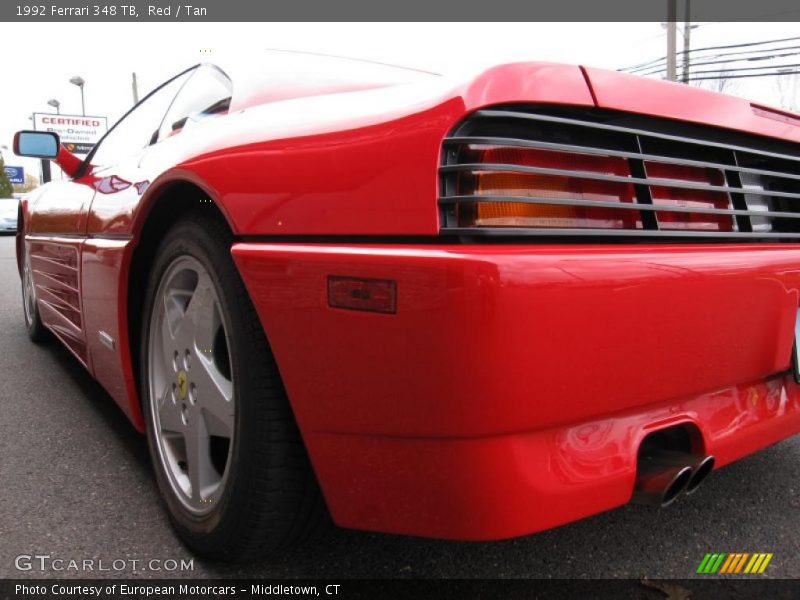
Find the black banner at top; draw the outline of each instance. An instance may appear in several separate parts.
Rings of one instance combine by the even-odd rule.
[[[685,20],[686,0],[405,0],[401,1],[385,0],[192,0],[192,4],[169,0],[125,0],[118,3],[111,0],[5,0],[0,5],[0,21],[29,22],[214,22],[347,21],[492,21],[564,21],[571,22],[668,21],[669,2],[675,2],[676,20]],[[795,0],[691,0],[690,21],[800,21],[800,4]],[[454,40],[457,31],[442,32]]]

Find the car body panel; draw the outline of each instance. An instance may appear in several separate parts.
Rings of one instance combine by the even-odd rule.
[[[716,93],[702,88],[671,82],[639,77],[628,74],[586,67],[587,78],[591,85],[598,107],[631,112],[712,126],[782,139],[800,143],[800,117],[781,110],[750,102],[744,99]]]
[[[476,437],[531,430],[706,392],[788,370],[800,288],[800,251],[796,248],[716,245],[671,247],[641,246],[396,245],[392,247],[245,243],[234,245],[233,254],[267,331],[299,421],[305,430],[385,436],[432,437]],[[397,281],[397,313],[387,316],[328,307],[328,275]]]
[[[638,445],[649,431],[688,422],[700,430],[697,452],[716,455],[719,466],[800,431],[800,396],[788,370],[800,288],[800,247],[780,245],[391,246],[358,246],[245,243],[234,245],[233,254],[260,315],[329,504],[339,524],[436,537],[492,539],[534,532],[627,503],[632,491]],[[397,313],[388,315],[330,308],[326,296],[327,276],[391,279],[397,282]]]
[[[85,235],[87,214],[95,191],[81,181],[59,180],[42,187],[42,192],[38,194],[30,205],[32,209],[26,224],[26,233],[32,235],[48,236],[49,235],[81,237]]]
[[[81,265],[83,277],[82,293],[85,315],[88,348],[91,359],[91,369],[94,376],[116,401],[133,423],[141,427],[142,419],[136,384],[130,364],[132,360],[127,322],[127,305],[121,292],[123,282],[120,277],[126,260],[131,251],[131,240],[90,237],[82,244]]]
[[[335,521],[342,526],[458,540],[495,540],[537,532],[621,506],[630,500],[636,471],[636,454],[644,435],[658,428],[692,423],[703,424],[704,451],[717,457],[717,468],[787,438],[800,430],[800,396],[792,377],[780,375],[756,382],[723,388],[693,398],[672,400],[631,411],[529,431],[509,432],[494,436],[459,438],[417,438],[344,434],[320,432],[304,435]]]

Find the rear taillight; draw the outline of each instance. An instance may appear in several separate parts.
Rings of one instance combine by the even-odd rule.
[[[482,108],[461,121],[443,141],[439,174],[439,232],[469,240],[478,238],[517,239],[628,239],[779,240],[800,240],[800,153],[796,144],[746,133],[620,112],[569,107],[515,105]]]
[[[457,193],[461,196],[474,196],[474,202],[459,204],[458,222],[460,227],[600,228],[642,228],[638,211],[613,208],[602,205],[607,202],[633,204],[635,198],[634,189],[631,183],[591,179],[592,175],[607,175],[625,177],[630,175],[627,163],[624,158],[511,147],[470,146],[461,159],[465,162],[482,165],[480,169],[462,172],[457,183]],[[540,172],[519,172],[512,170],[516,166],[533,168]],[[550,173],[551,170],[574,171],[575,175]]]
[[[730,209],[728,194],[724,192],[699,189],[690,189],[651,184],[652,203],[657,206],[702,209]],[[645,161],[645,167],[649,178],[656,179],[663,179],[674,181],[678,184],[702,184],[710,186],[725,186],[725,175],[718,169]],[[718,215],[694,212],[668,212],[658,211],[657,216],[660,230],[681,230],[734,231],[734,218],[730,215]]]
[[[628,161],[620,157],[509,147],[471,147],[466,149],[460,160],[481,167],[462,172],[457,181],[457,195],[474,197],[474,201],[459,203],[457,218],[459,227],[481,227],[642,229],[641,213],[637,209],[634,185],[623,180],[604,180],[605,175],[614,179],[631,177]],[[735,220],[730,214],[712,214],[714,209],[730,209],[727,192],[690,187],[726,186],[724,173],[717,169],[644,160],[643,166],[649,181],[652,205],[674,210],[654,211],[661,230],[735,231]],[[536,172],[515,172],[516,167],[533,167]],[[691,209],[682,213],[673,209]],[[710,208],[712,215],[701,211]],[[563,175],[552,171],[567,171]],[[607,203],[619,203],[617,208]]]

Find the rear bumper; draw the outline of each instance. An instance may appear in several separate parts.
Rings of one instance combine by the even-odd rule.
[[[236,244],[232,252],[265,327],[311,457],[335,520],[345,526],[459,539],[494,539],[541,530],[623,504],[631,498],[638,444],[649,431],[680,423],[693,423],[701,434],[698,443],[722,465],[800,431],[800,399],[788,370],[800,287],[800,245],[371,246],[246,244]],[[397,314],[387,315],[328,308],[326,291],[329,274],[396,280]]]

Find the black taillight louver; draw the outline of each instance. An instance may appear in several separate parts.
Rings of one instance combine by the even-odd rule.
[[[440,170],[440,196],[441,234],[467,236],[661,238],[696,238],[725,241],[740,239],[777,241],[800,239],[800,146],[787,142],[725,130],[610,111],[545,107],[536,108],[513,106],[481,110],[471,115],[445,139]],[[614,170],[621,160],[627,166],[624,172]],[[610,166],[596,165],[605,160]]]

